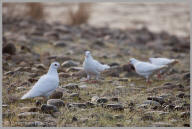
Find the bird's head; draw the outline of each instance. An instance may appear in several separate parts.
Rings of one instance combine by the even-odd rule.
[[[130,58],[129,61],[130,64],[134,65],[137,61],[135,58]]]
[[[85,54],[86,59],[87,58],[91,56],[91,55],[90,51],[86,51]]]
[[[58,69],[60,66],[61,65],[57,62],[53,62],[50,67],[54,69]]]

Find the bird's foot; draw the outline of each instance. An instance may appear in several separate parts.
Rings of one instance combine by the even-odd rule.
[[[96,80],[92,80],[91,83],[98,83],[100,81]]]

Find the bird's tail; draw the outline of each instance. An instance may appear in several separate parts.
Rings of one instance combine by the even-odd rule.
[[[110,68],[110,66],[105,64],[104,66],[103,64],[103,68],[104,70]]]
[[[21,97],[22,101],[24,99],[31,98],[30,92],[27,93]]]

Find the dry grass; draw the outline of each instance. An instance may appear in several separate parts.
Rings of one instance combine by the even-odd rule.
[[[42,3],[21,3],[23,4],[19,3],[3,3],[3,13],[4,15],[8,15],[10,17],[25,17],[29,16],[36,20],[43,19],[45,15],[44,11],[44,7]]]
[[[68,14],[67,12],[68,16],[68,24],[73,25],[78,25],[82,24],[87,23],[90,17],[90,8],[91,4],[89,3],[82,3],[78,4],[78,9],[75,11],[71,8],[68,9]]]
[[[44,16],[44,7],[42,3],[27,3],[26,5],[28,8],[27,14],[33,18],[36,19],[42,19]]]

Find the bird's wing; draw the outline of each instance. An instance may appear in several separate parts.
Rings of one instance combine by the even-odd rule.
[[[175,61],[174,60],[174,59],[160,58],[149,58],[150,62],[157,65],[167,65]]]
[[[166,66],[158,66],[150,63],[144,62],[138,62],[136,65],[137,72],[138,70],[140,73],[153,72],[154,72],[161,69],[165,67]]]
[[[57,87],[59,83],[55,78],[48,75],[45,75],[41,77],[35,84],[31,90],[27,93],[29,97],[34,97],[43,95],[53,90]]]
[[[93,64],[94,64],[97,71],[102,71],[108,68],[110,67],[108,65],[104,65],[97,61],[98,60],[93,60]]]

